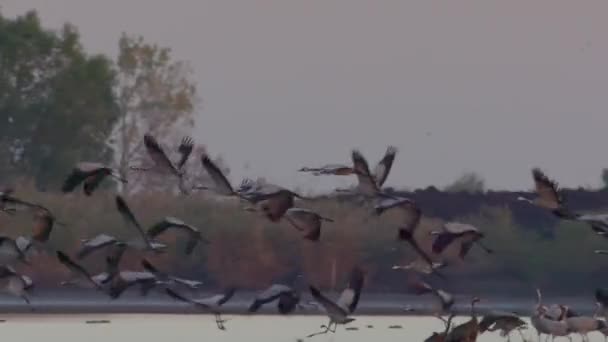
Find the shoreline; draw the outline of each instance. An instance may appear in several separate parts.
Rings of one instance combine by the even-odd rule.
[[[135,291],[127,293],[118,299],[112,300],[102,294],[88,291],[74,291],[69,293],[52,291],[37,291],[30,296],[31,306],[26,305],[21,299],[4,295],[0,296],[0,311],[4,314],[149,314],[198,314],[205,313],[188,304],[174,301],[160,293],[151,293],[146,297],[142,297]],[[433,296],[418,296],[399,294],[363,294],[355,315],[382,316],[427,316],[434,314],[437,303]],[[529,316],[536,304],[536,297],[485,296],[477,306],[480,315],[492,310],[509,311],[522,316]],[[560,303],[568,305],[581,314],[591,314],[596,310],[594,298],[589,296],[551,297],[543,298],[544,304]],[[247,309],[255,297],[255,292],[248,291],[235,294],[234,298],[223,306],[223,313],[233,315],[247,315]],[[457,295],[453,311],[458,314],[468,315],[470,295]],[[270,304],[262,307],[256,315],[278,315],[275,304]],[[316,315],[323,314],[315,309],[297,310],[293,315]],[[215,293],[189,293],[184,294],[193,298],[204,298]],[[308,294],[303,294],[302,303],[310,301]],[[339,293],[328,293],[329,298],[337,298]],[[413,311],[406,311],[407,307]]]

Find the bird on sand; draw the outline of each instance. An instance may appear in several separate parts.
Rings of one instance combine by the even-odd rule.
[[[209,312],[215,314],[215,319],[218,329],[222,330],[226,329],[224,325],[225,321],[221,317],[221,307],[230,300],[233,296],[235,292],[235,288],[230,288],[226,290],[223,294],[215,295],[211,297],[200,299],[194,299],[188,298],[169,288],[164,289],[168,295],[173,299],[191,304],[203,311]]]
[[[332,301],[321,293],[320,290],[313,286],[310,286],[310,291],[312,296],[321,306],[329,318],[329,324],[323,326],[324,330],[308,335],[309,338],[318,335],[330,332],[335,333],[338,324],[345,325],[355,320],[349,316],[354,313],[359,301],[365,278],[363,270],[356,266],[351,273],[349,282],[347,287],[342,293],[336,302]]]

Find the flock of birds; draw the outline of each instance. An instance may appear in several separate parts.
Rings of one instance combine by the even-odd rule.
[[[158,269],[143,257],[141,261],[143,271],[131,271],[120,268],[121,257],[127,249],[143,252],[166,253],[167,246],[156,238],[171,229],[187,235],[185,253],[189,256],[198,245],[210,243],[197,228],[175,217],[166,217],[146,230],[123,198],[117,194],[115,201],[117,211],[134,233],[133,239],[125,240],[103,233],[83,240],[80,248],[72,257],[61,251],[55,251],[57,259],[72,275],[60,285],[95,289],[117,299],[129,288],[138,286],[143,296],[153,289],[159,289],[171,298],[194,306],[214,315],[218,328],[223,330],[225,321],[221,316],[222,306],[233,297],[236,289],[230,288],[210,298],[194,299],[182,293],[180,288],[197,289],[203,284],[199,281],[180,278]],[[351,189],[337,189],[338,192],[348,192],[362,197],[365,203],[373,206],[375,214],[379,216],[388,211],[398,212],[400,224],[396,229],[396,238],[410,245],[418,257],[407,265],[392,267],[410,271],[414,274],[433,275],[445,280],[441,269],[449,266],[444,255],[449,246],[455,246],[459,258],[464,259],[475,244],[489,254],[495,252],[483,244],[484,233],[471,224],[447,221],[440,230],[422,234],[418,227],[422,217],[422,210],[413,200],[384,192],[382,188],[391,169],[398,150],[389,146],[372,173],[364,156],[357,150],[352,151],[352,164],[333,164],[320,167],[303,167],[299,171],[318,175],[355,176],[358,184]],[[134,172],[153,172],[174,180],[183,194],[199,191],[212,191],[218,195],[237,198],[243,205],[243,210],[258,214],[273,222],[286,221],[302,234],[303,239],[320,241],[323,224],[334,221],[310,209],[295,206],[296,202],[311,200],[283,187],[246,178],[235,188],[216,164],[205,154],[201,156],[201,165],[212,181],[213,186],[189,185],[184,167],[193,152],[193,139],[185,137],[177,149],[180,158],[174,162],[154,137],[147,133],[143,139],[150,164],[129,167]],[[0,211],[11,216],[21,212],[31,213],[35,222],[32,235],[13,238],[0,235],[0,290],[21,298],[29,305],[28,293],[33,285],[31,278],[16,271],[15,264],[28,264],[30,253],[38,253],[48,240],[55,225],[67,225],[57,219],[50,210],[42,205],[16,197],[13,189],[0,190]],[[330,321],[308,337],[335,332],[338,325],[345,325],[355,320],[351,316],[357,308],[367,273],[361,267],[354,267],[348,285],[337,300],[330,299],[314,286],[307,287],[314,301],[302,302],[300,290],[293,285],[273,284],[256,296],[247,312],[254,313],[262,306],[276,301],[278,313],[289,314],[298,309],[313,309],[325,312]],[[433,287],[419,277],[411,277],[409,288],[418,295],[433,294],[440,304],[436,314],[445,324],[445,331],[433,333],[426,341],[476,341],[478,336],[486,331],[499,331],[509,340],[512,332],[520,332],[528,325],[514,313],[491,311],[479,320],[475,306],[480,298],[474,297],[471,302],[470,320],[457,326],[452,325],[454,296],[446,291]],[[608,337],[608,326],[598,313],[590,317],[578,315],[566,305],[543,305],[539,289],[538,301],[531,314],[531,323],[537,330],[539,339],[544,334],[553,338],[579,333],[585,341],[589,332],[598,331]],[[562,196],[556,182],[550,179],[538,168],[531,170],[537,195],[535,199],[517,198],[550,211],[560,219],[584,222],[598,235],[608,235],[608,215],[591,215],[572,211]],[[124,183],[128,182],[117,170],[99,163],[84,162],[77,164],[64,181],[62,191],[67,194],[82,186],[84,194],[90,197],[105,178],[112,178]],[[105,251],[105,272],[92,275],[80,262],[100,250]],[[608,307],[608,290],[598,289],[596,293],[598,308]],[[424,250],[421,239],[432,239],[431,251]],[[597,250],[597,254],[608,254],[608,250]]]

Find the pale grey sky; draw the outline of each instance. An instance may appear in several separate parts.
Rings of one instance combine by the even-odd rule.
[[[149,41],[172,47],[176,58],[191,61],[203,103],[199,110],[195,139],[207,145],[211,154],[221,154],[233,170],[231,177],[236,182],[243,176],[265,176],[268,180],[283,185],[321,190],[350,183],[338,178],[316,178],[295,172],[300,166],[349,161],[349,150],[359,147],[373,164],[380,158],[387,144],[395,144],[400,150],[387,186],[412,187],[447,184],[469,169],[481,173],[490,188],[526,189],[531,187],[530,167],[540,166],[566,186],[598,185],[602,167],[608,167],[608,18],[608,1],[530,0],[493,1],[377,0],[177,0],[171,1],[147,0],[0,0],[3,15],[12,16],[37,8],[44,24],[57,29],[67,20],[79,27],[84,45],[90,50],[114,55],[121,31],[143,35]]]

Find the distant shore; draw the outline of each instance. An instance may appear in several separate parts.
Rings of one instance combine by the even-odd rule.
[[[100,293],[79,290],[71,292],[46,290],[36,291],[30,298],[32,304],[28,306],[19,299],[4,295],[0,296],[0,312],[5,313],[63,314],[76,313],[140,313],[191,314],[202,313],[195,308],[187,304],[174,301],[157,292],[151,293],[146,297],[141,297],[137,291],[130,292],[115,301]],[[364,293],[357,309],[357,315],[432,315],[436,304],[432,296],[416,296],[400,294],[392,294]],[[477,305],[481,314],[489,310],[497,310],[514,312],[523,316],[529,316],[535,304],[535,298],[531,296],[529,298],[500,296],[487,296]],[[560,303],[568,305],[581,314],[591,314],[595,309],[593,297],[547,297],[543,299],[546,304]],[[229,314],[247,314],[247,309],[256,294],[248,291],[237,293],[233,299],[224,306],[224,313]],[[470,296],[456,296],[457,301],[453,310],[457,313],[468,314]],[[258,313],[262,314],[277,314],[276,304],[264,306]],[[320,314],[316,309],[298,310],[297,315],[309,315]],[[186,293],[194,298],[202,298],[214,293],[200,293],[192,294]],[[306,294],[301,301],[305,303],[311,299]],[[329,293],[330,298],[336,298],[339,293]]]

